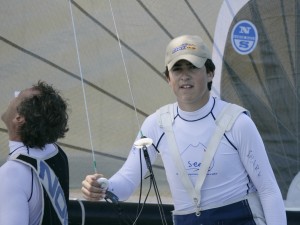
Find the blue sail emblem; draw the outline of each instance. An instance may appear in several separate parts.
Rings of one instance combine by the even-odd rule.
[[[234,27],[231,34],[231,39],[232,45],[236,52],[242,55],[245,55],[251,53],[255,48],[257,44],[258,40],[258,33],[256,28],[254,24],[249,21],[245,20],[241,20],[243,21],[238,22]]]

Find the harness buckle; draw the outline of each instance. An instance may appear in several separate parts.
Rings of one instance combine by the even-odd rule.
[[[196,212],[195,213],[198,218],[201,214],[201,212],[200,201],[199,203],[197,198],[194,198],[194,199],[196,206]]]

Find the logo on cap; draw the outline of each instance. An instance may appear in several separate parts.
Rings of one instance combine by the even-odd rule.
[[[179,46],[173,49],[172,54],[173,54],[179,51],[188,49],[190,50],[194,50],[196,49],[196,45],[187,43],[183,43],[185,44],[182,44]]]
[[[249,21],[245,20],[242,20],[235,25],[232,31],[231,38],[232,45],[236,52],[242,55],[245,55],[251,53],[255,48],[257,44],[258,40],[258,35],[257,30],[254,24]]]

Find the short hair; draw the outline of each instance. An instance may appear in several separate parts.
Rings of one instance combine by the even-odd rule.
[[[33,85],[31,89],[38,92],[38,93],[26,98],[21,102],[17,108],[18,113],[25,118],[25,122],[21,125],[18,132],[24,145],[28,147],[35,147],[42,148],[47,144],[56,142],[57,139],[65,137],[65,133],[69,130],[68,125],[68,121],[67,104],[66,100],[61,97],[59,91],[55,89],[51,86],[42,81],[38,81],[38,83]]]
[[[214,73],[215,69],[215,66],[212,60],[211,59],[207,59],[204,65],[205,65],[206,69],[207,74],[208,73],[210,72]],[[164,72],[165,75],[167,80],[169,79],[169,72],[167,66]],[[212,87],[212,81],[211,81],[207,84],[209,91],[210,91]]]

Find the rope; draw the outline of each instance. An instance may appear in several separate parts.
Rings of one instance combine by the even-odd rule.
[[[137,121],[137,125],[139,129],[141,137],[143,136],[141,129],[140,121],[139,120],[136,105],[131,86],[131,84],[128,73],[122,48],[122,46],[118,31],[115,19],[113,8],[111,2],[111,0],[109,0],[110,7],[112,18],[114,25],[114,27],[116,34],[121,55],[123,64],[126,77],[127,80],[133,106],[135,112],[135,116]]]
[[[76,198],[73,199],[76,200],[79,204],[81,208],[81,213],[82,223],[80,224],[85,225],[85,218],[86,214],[85,213],[85,209],[84,205],[80,199]]]
[[[83,93],[85,110],[86,118],[88,127],[90,143],[92,152],[92,156],[94,172],[97,173],[97,168],[96,164],[95,155],[92,138],[92,134],[91,129],[89,115],[86,97],[86,94],[85,89],[83,76],[81,63],[80,58],[80,54],[78,46],[77,36],[75,24],[74,20],[72,7],[71,0],[69,0],[69,7],[71,16],[73,33],[75,44],[77,56],[77,60],[80,74],[82,90]]]
[[[91,146],[93,160],[93,164],[95,172],[96,173],[97,173],[97,169],[96,164],[95,155],[92,138],[92,134],[90,124],[87,102],[84,85],[84,81],[83,76],[81,63],[80,58],[80,54],[78,46],[77,36],[72,7],[71,0],[69,0],[70,15],[71,15],[73,33],[76,50],[78,64],[80,75],[83,95],[87,122],[88,126],[90,142]],[[138,116],[135,100],[132,90],[131,83],[129,77],[126,63],[122,48],[122,46],[117,27],[113,8],[111,2],[111,0],[109,0],[110,8],[113,22],[115,31],[116,33],[118,43],[123,64],[125,73],[132,102],[134,110],[137,123],[138,129],[140,133],[141,137],[144,137],[141,130],[141,125]],[[151,173],[152,178],[151,180],[151,184],[153,183],[155,190],[156,196],[158,201],[159,209],[163,224],[167,224],[163,210],[161,206],[162,204],[159,194],[154,175],[152,171],[151,166],[149,169]],[[78,201],[81,206],[82,210],[82,224],[84,224],[84,219],[85,212],[81,201]],[[141,209],[136,219],[133,224],[135,224],[137,221],[142,210]]]

